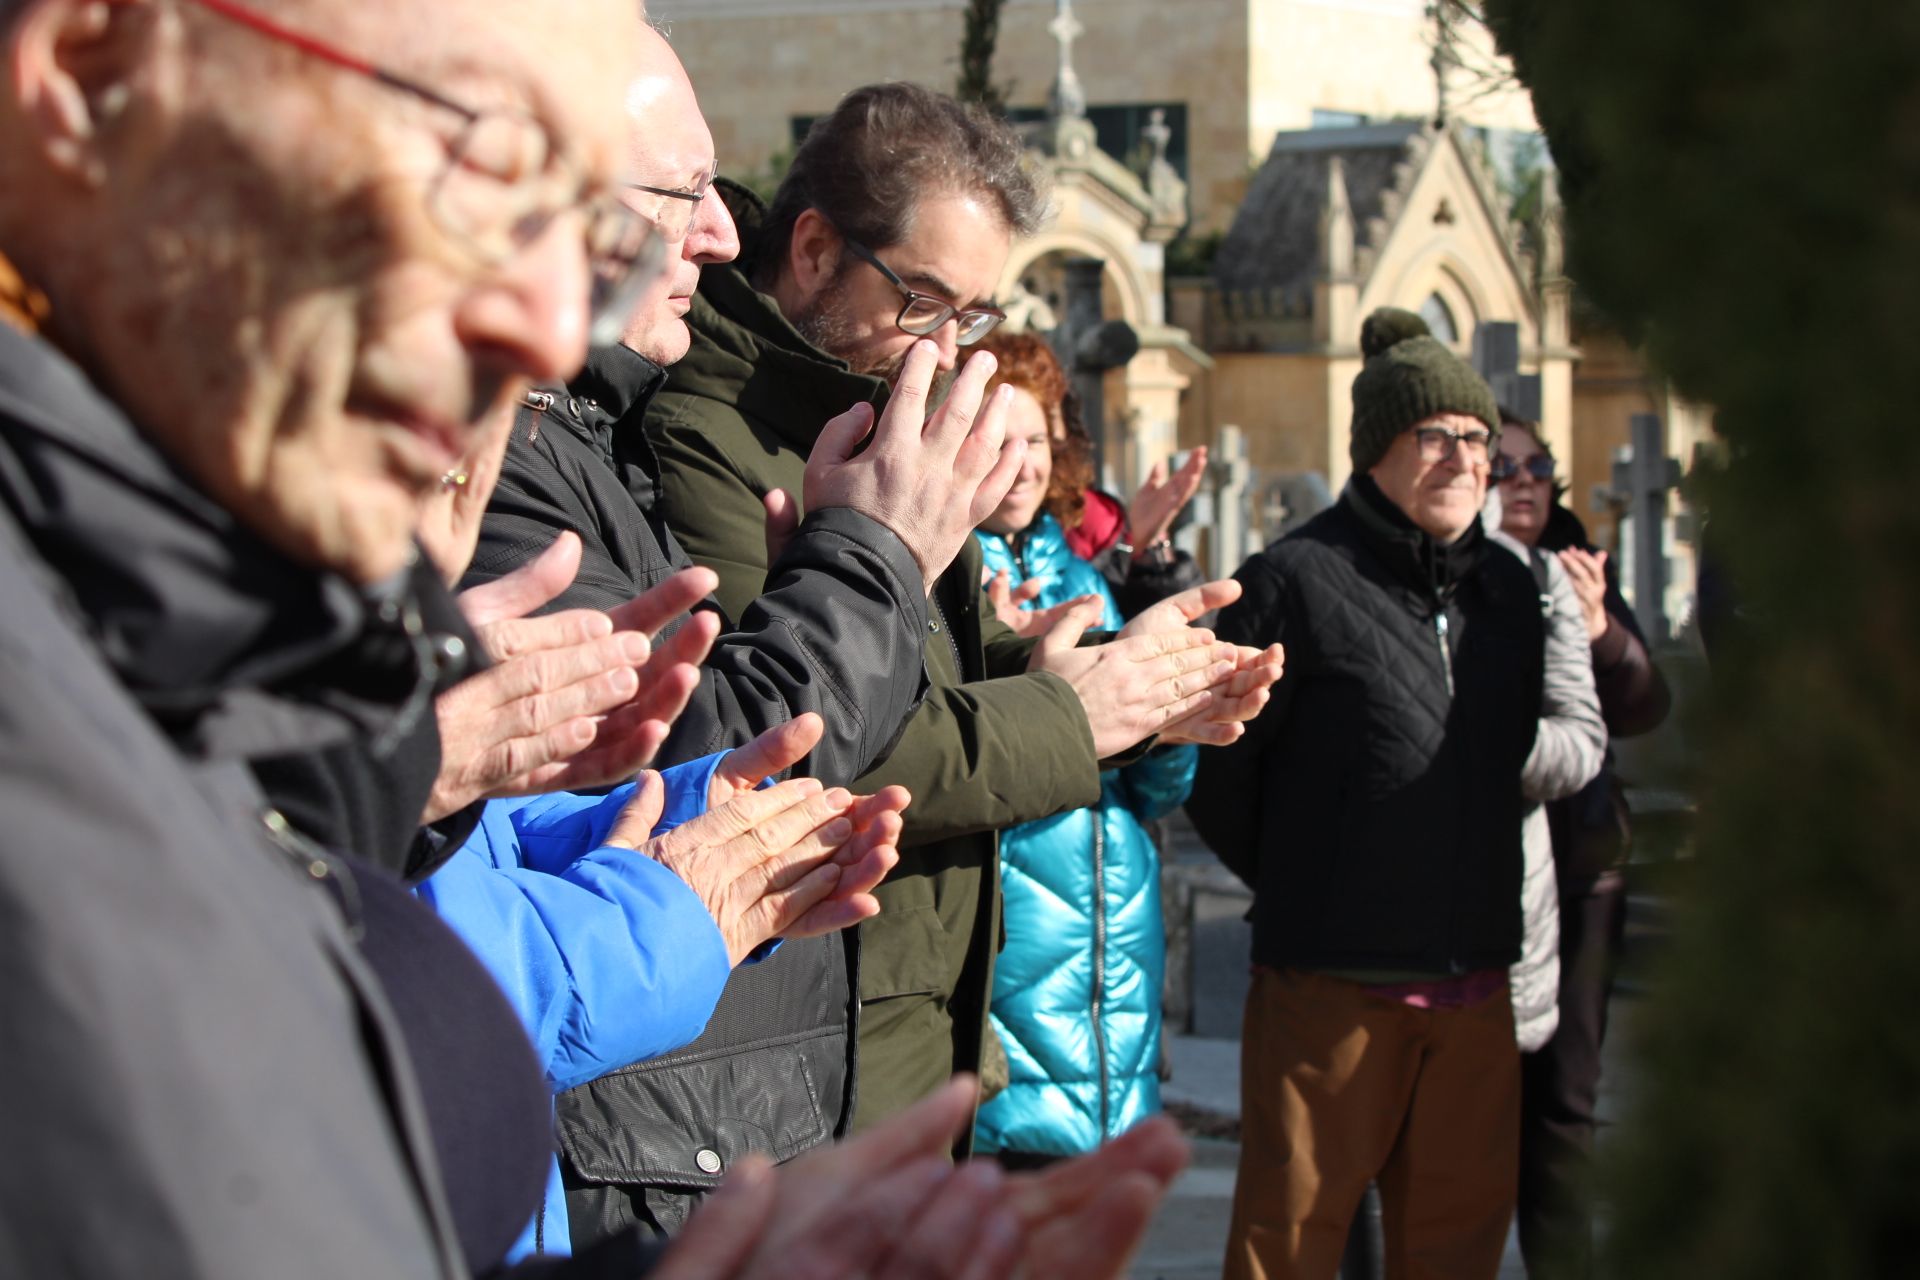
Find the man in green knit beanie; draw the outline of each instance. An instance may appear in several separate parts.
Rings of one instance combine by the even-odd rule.
[[[1353,384],[1352,478],[1337,504],[1247,562],[1238,573],[1244,596],[1219,617],[1221,637],[1243,644],[1285,643],[1290,659],[1269,706],[1238,744],[1204,753],[1188,811],[1203,838],[1253,890],[1253,963],[1242,1047],[1242,1148],[1225,1272],[1228,1280],[1335,1276],[1353,1217],[1370,1181],[1381,1187],[1388,1275],[1492,1280],[1498,1270],[1516,1193],[1520,1070],[1506,976],[1521,942],[1521,775],[1543,714],[1543,622],[1533,575],[1517,558],[1488,544],[1479,520],[1499,416],[1488,386],[1410,312],[1382,308],[1362,328],[1366,364]]]

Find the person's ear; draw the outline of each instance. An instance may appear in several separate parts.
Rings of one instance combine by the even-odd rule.
[[[100,135],[125,111],[131,95],[130,82],[151,33],[152,7],[143,0],[30,0],[5,35],[4,54],[14,105],[37,139],[51,167],[85,185],[97,187],[106,180]]]
[[[815,209],[807,208],[796,219],[789,247],[788,268],[797,289],[803,297],[811,298],[831,281],[838,267],[843,248],[843,238],[827,219]]]

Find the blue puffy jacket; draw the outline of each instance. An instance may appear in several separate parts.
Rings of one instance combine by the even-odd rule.
[[[415,891],[469,944],[503,989],[528,1031],[555,1093],[631,1064],[672,1051],[698,1038],[720,997],[731,968],[724,939],[702,900],[679,877],[641,852],[603,844],[635,787],[629,784],[601,797],[558,793],[487,803],[479,827],[458,852]],[[656,835],[705,812],[712,775],[723,753],[662,771],[667,801]],[[557,1159],[551,1167],[543,1205],[510,1256],[570,1251],[566,1208]]]
[[[1196,747],[1159,748],[1132,765],[1104,773],[1099,804],[1010,829],[1001,840],[1006,944],[996,966],[990,1018],[1009,1056],[1011,1084],[979,1111],[976,1139],[980,1149],[1069,1155],[1086,1152],[1158,1110],[1161,1007],[1165,952],[1157,849],[1143,826],[1184,802],[1194,775]],[[1014,585],[1035,577],[1045,580],[1032,607],[1046,607],[1094,593],[1106,600],[1106,627],[1122,623],[1103,576],[1069,550],[1059,523],[1045,514],[1013,539],[979,532],[988,571],[1007,570]]]

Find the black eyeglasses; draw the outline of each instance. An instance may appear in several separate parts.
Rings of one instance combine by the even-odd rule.
[[[1493,433],[1485,429],[1472,429],[1461,433],[1440,425],[1414,428],[1421,456],[1427,462],[1441,462],[1452,458],[1457,448],[1465,446],[1468,458],[1476,462],[1487,460]]]
[[[938,298],[915,291],[865,247],[852,239],[843,237],[843,241],[856,256],[872,266],[900,292],[905,302],[896,320],[897,327],[910,335],[925,336],[932,334],[949,321],[957,318],[956,344],[967,347],[985,338],[1007,315],[997,307],[958,308]]]
[[[655,197],[652,201],[629,203],[635,210],[651,221],[662,238],[669,242],[677,242],[684,239],[690,230],[693,218],[699,206],[705,199],[718,175],[717,159],[693,186],[688,188],[664,188],[637,183],[627,183],[628,190]]]
[[[618,340],[635,305],[664,263],[666,250],[654,224],[611,192],[595,193],[558,153],[547,130],[529,115],[512,111],[475,109],[421,84],[229,0],[189,0],[193,4],[267,38],[451,112],[465,123],[447,146],[447,164],[429,187],[428,210],[441,230],[487,264],[498,267],[529,249],[556,218],[574,209],[582,213],[591,279],[591,342],[601,346]]]
[[[1525,473],[1535,480],[1543,482],[1551,481],[1554,473],[1554,459],[1549,455],[1537,452],[1522,461],[1505,454],[1497,454],[1492,459],[1490,467],[1490,478],[1497,483],[1501,483]]]

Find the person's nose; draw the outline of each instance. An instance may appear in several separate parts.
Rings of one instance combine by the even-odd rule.
[[[457,309],[455,319],[458,338],[479,361],[504,365],[508,371],[542,382],[561,381],[573,375],[584,363],[587,354],[591,299],[590,271],[579,216],[556,217],[537,238],[470,288]]]
[[[737,258],[741,247],[736,225],[717,188],[711,187],[696,208],[682,251],[686,260],[700,265],[730,262]]]
[[[1040,469],[1037,456],[1039,450],[1029,447],[1021,466],[1018,477],[1019,483],[1030,484],[1038,481]]]
[[[936,344],[939,356],[938,369],[944,373],[952,372],[957,366],[960,348],[958,340],[959,319],[956,317],[944,323],[928,337]]]

